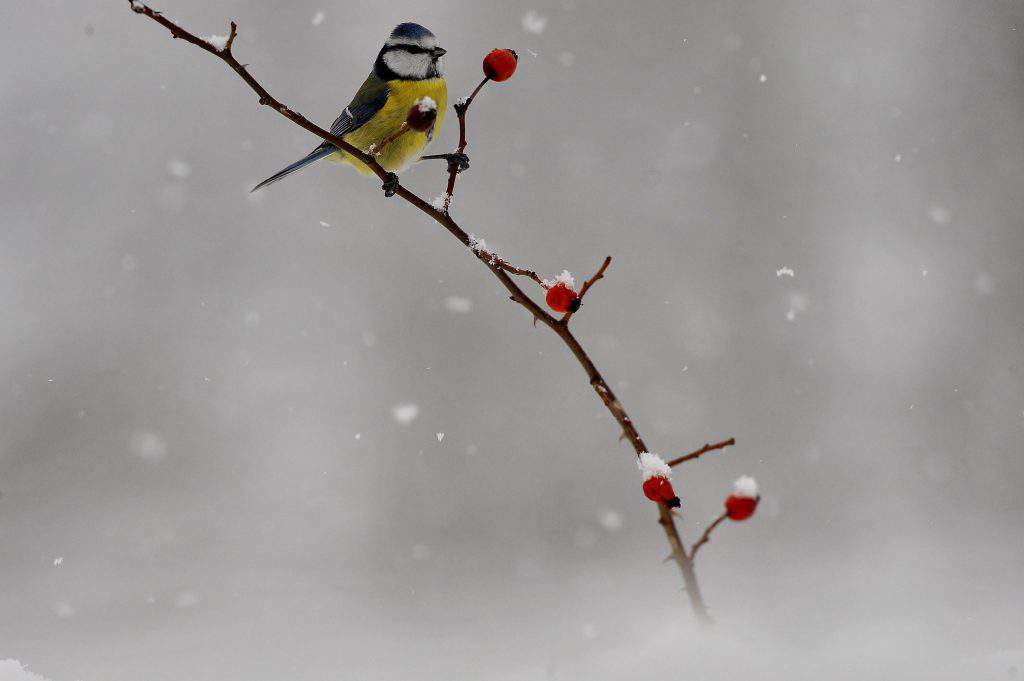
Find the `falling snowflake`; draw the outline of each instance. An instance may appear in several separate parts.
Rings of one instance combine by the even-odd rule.
[[[191,166],[186,162],[176,158],[171,158],[167,164],[167,170],[174,177],[182,179],[189,177],[191,173]]]
[[[791,322],[795,320],[798,315],[806,310],[808,305],[808,298],[805,294],[799,293],[794,293],[790,295],[789,302],[789,308],[786,314],[786,319]]]
[[[976,277],[974,284],[975,290],[978,294],[985,295],[991,295],[995,289],[995,280],[990,274],[983,272]]]
[[[472,310],[473,304],[471,300],[467,298],[456,296],[450,296],[444,299],[444,307],[450,312],[460,314],[464,314],[469,312]]]
[[[776,270],[776,276],[779,277],[785,276],[794,277],[795,273],[793,269],[786,266],[784,266]]]
[[[314,15],[311,21],[312,25],[317,26],[321,25],[325,19],[325,13],[322,11],[317,11]]]
[[[179,608],[189,608],[199,603],[200,599],[199,595],[192,591],[182,591],[175,597],[175,606]]]
[[[154,432],[140,430],[133,433],[129,439],[128,445],[130,450],[141,459],[152,462],[157,462],[164,458],[167,452],[167,442]]]
[[[609,532],[614,532],[620,529],[623,525],[623,519],[621,514],[611,509],[604,509],[598,515],[598,519],[601,525]]]
[[[548,21],[547,17],[541,15],[534,10],[530,10],[523,15],[522,20],[522,28],[528,33],[536,35],[543,33],[546,28]]]
[[[411,404],[400,404],[395,406],[392,410],[393,418],[402,425],[408,425],[418,417],[420,410],[419,405]]]
[[[928,215],[931,221],[937,224],[943,225],[948,224],[951,220],[951,212],[946,208],[939,205],[933,205],[928,210]]]

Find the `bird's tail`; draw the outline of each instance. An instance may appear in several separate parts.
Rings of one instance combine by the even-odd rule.
[[[263,187],[273,183],[298,170],[338,150],[332,146],[322,145],[303,158],[295,162],[261,182],[250,191],[255,192]]]

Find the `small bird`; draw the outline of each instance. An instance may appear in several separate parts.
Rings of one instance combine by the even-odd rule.
[[[390,172],[399,174],[417,161],[441,127],[447,102],[447,93],[443,57],[446,53],[432,32],[417,23],[401,23],[395,27],[376,58],[372,71],[349,104],[331,126],[330,132],[361,150],[374,149],[381,167]],[[304,157],[255,186],[253,192],[323,158],[351,165],[364,175],[371,175],[372,171],[366,164],[325,141]],[[432,98],[437,105],[437,117],[432,127],[424,132],[410,130],[380,148],[381,144],[399,131],[414,103],[426,97]]]

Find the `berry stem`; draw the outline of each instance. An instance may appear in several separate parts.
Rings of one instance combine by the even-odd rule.
[[[714,529],[728,517],[728,511],[723,511],[705,530],[697,542],[692,546],[689,554],[690,562],[692,563],[699,548],[710,541],[710,536]]]

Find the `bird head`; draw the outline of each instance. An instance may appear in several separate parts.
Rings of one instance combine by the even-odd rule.
[[[447,51],[438,45],[437,39],[432,32],[417,23],[402,23],[395,27],[380,52],[375,67],[379,76],[386,80],[398,79],[405,80],[420,80],[444,76],[444,66],[443,57]]]

